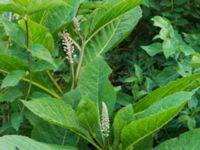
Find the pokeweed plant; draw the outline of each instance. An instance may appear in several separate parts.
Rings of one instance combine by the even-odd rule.
[[[142,1],[140,0],[107,0],[99,2],[81,2],[78,0],[60,0],[44,1],[32,0],[11,0],[7,1],[0,1],[0,9],[3,13],[2,23],[3,27],[2,33],[6,38],[1,41],[2,48],[0,51],[0,70],[5,77],[2,81],[1,87],[2,93],[0,100],[9,106],[8,111],[16,111],[12,115],[10,124],[5,121],[4,127],[1,132],[6,130],[10,125],[19,133],[21,125],[25,117],[30,122],[33,127],[31,138],[15,135],[7,135],[0,138],[0,149],[4,149],[57,150],[91,149],[108,150],[125,150],[138,149],[141,145],[148,148],[143,142],[152,143],[153,133],[160,129],[172,119],[180,111],[195,92],[200,83],[200,75],[196,74],[180,79],[156,90],[140,100],[135,104],[130,104],[118,110],[115,109],[116,97],[116,92],[109,80],[111,69],[104,60],[103,55],[124,39],[133,29],[138,22],[142,15],[139,5]],[[63,74],[70,72],[70,82],[58,76]],[[62,49],[55,42],[59,37],[62,41]],[[65,80],[70,86],[65,84],[66,89],[58,82],[61,80],[62,85]],[[68,65],[63,61],[66,57],[68,61]],[[4,116],[4,120],[9,120],[9,116]],[[64,49],[64,56],[60,51]]]

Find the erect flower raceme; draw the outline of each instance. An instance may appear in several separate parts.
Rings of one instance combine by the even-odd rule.
[[[62,34],[61,32],[62,42],[63,47],[65,54],[66,52],[66,57],[72,65],[74,63],[73,59],[74,47],[72,40],[72,38],[71,38],[69,33],[65,30],[63,30]]]
[[[101,124],[102,128],[101,130],[104,137],[108,137],[109,136],[110,128],[110,124],[108,110],[106,105],[103,101],[102,104],[102,120]]]

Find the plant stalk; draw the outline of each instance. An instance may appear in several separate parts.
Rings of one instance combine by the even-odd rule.
[[[80,58],[78,66],[76,72],[75,80],[74,85],[74,89],[76,87],[79,79],[81,68],[83,61],[84,54],[85,48],[85,42],[82,42],[81,51],[80,50],[81,54],[80,52]]]
[[[64,93],[62,89],[59,85],[55,80],[49,71],[46,71],[47,74],[54,85],[61,94],[62,95],[64,95]]]
[[[27,17],[23,20],[25,21],[26,33],[26,46],[27,56],[27,60],[29,71],[29,84],[27,94],[25,98],[25,100],[29,100],[27,99],[29,98],[32,86],[32,71],[31,56],[29,46],[29,29],[28,18]]]

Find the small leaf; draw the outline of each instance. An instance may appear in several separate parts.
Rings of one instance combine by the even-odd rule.
[[[21,92],[18,87],[12,87],[14,88],[10,88],[4,91],[1,91],[0,94],[0,102],[10,102],[11,103],[15,100],[21,97],[22,96],[23,96],[22,90]]]
[[[91,132],[91,134],[95,134],[95,133],[99,127],[99,114],[97,108],[97,107],[94,102],[89,99],[90,98],[84,97],[80,102],[77,109],[77,113],[80,124],[82,126],[87,130]]]
[[[23,121],[23,114],[21,113],[16,112],[12,114],[11,119],[11,123],[13,127],[16,131],[18,131],[20,126]]]
[[[26,71],[20,70],[15,70],[17,71],[13,71],[8,74],[3,80],[2,83],[1,88],[9,87],[13,87],[17,85],[22,78],[22,77],[26,75]]]
[[[142,50],[143,48],[147,53],[148,55],[153,56],[154,56],[159,53],[162,52],[162,44],[160,43],[153,43],[153,44],[146,46],[142,46]]]
[[[142,82],[143,78],[143,72],[141,68],[140,69],[140,65],[139,67],[136,63],[134,66],[135,70],[135,74],[140,84]]]

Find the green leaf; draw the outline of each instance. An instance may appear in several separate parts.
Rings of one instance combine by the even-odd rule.
[[[65,103],[65,102],[58,99],[46,98],[42,98],[38,99],[33,99],[32,101],[26,102],[28,101],[23,101],[23,104],[31,111],[36,115],[43,119],[44,120],[55,125],[57,125],[66,129],[68,129],[83,137],[83,138],[87,140],[94,145],[96,145],[93,141],[88,134],[88,132],[82,128],[79,124],[77,116],[75,112],[70,105]]]
[[[134,66],[135,70],[135,74],[140,84],[142,82],[143,78],[143,72],[141,68],[140,69],[140,65],[139,67],[136,63]]]
[[[68,130],[62,128],[55,125],[53,125],[43,121],[39,122],[41,123],[35,125],[31,133],[31,138],[32,138],[38,141],[51,144],[61,145],[65,145],[76,146],[79,137]]]
[[[23,121],[23,117],[22,113],[21,113],[16,112],[12,114],[11,119],[11,123],[13,127],[16,131],[18,131],[20,126]]]
[[[77,109],[77,113],[79,121],[81,126],[83,127],[92,134],[96,134],[95,133],[99,127],[99,114],[96,106],[93,101],[92,101],[86,97],[84,97],[80,102]]]
[[[110,23],[108,22],[114,22],[112,21],[122,16],[129,11],[133,9],[137,6],[143,1],[141,0],[126,0],[122,1],[117,1],[110,3],[109,4],[106,8],[99,9],[93,16],[92,14],[93,20],[91,28],[92,27],[93,27],[95,32],[97,30],[106,24]],[[130,18],[127,20],[131,20]]]
[[[33,46],[30,51],[33,57],[35,57],[41,60],[43,60],[49,63],[56,68],[57,68],[57,65],[56,65],[54,60],[51,54],[48,49],[47,49],[41,45],[33,45]]]
[[[76,150],[78,149],[68,146],[61,147],[61,146],[47,144],[39,142],[36,141],[24,136],[11,135],[7,135],[0,138],[0,149],[3,150],[14,150],[16,149],[23,150],[27,149],[25,150]]]
[[[153,104],[148,108],[141,114],[139,114],[140,119],[141,118],[150,116],[163,111],[170,108],[171,107],[177,107],[186,102],[189,101],[192,97],[194,93],[195,92],[177,92],[177,93],[167,96],[157,102]]]
[[[21,27],[17,24],[11,22],[5,19],[4,18],[2,22],[5,30],[10,39],[15,42],[20,46],[22,47],[26,47],[26,37],[25,33]]]
[[[148,55],[153,56],[154,56],[159,53],[162,52],[162,44],[160,43],[153,43],[153,44],[146,46],[142,46],[142,50],[143,48],[147,53]]]
[[[108,107],[110,114],[112,113],[112,110],[114,107],[116,99],[116,96],[114,90],[109,81],[108,76],[110,75],[111,71],[111,70],[102,57],[96,57],[96,59],[89,64],[85,66],[82,68],[79,81],[78,86],[80,89],[81,93],[83,96],[87,96],[92,100],[93,100],[98,107],[101,106],[102,101],[105,101]]]
[[[22,70],[17,70],[10,72],[3,80],[1,86],[1,88],[9,87],[13,87],[17,85],[22,78],[23,77],[26,75],[26,71]]]
[[[22,90],[21,92],[18,87],[14,87],[12,88],[7,89],[9,90],[1,91],[0,94],[0,102],[11,102],[11,103],[15,100],[21,97],[22,96],[23,96]]]
[[[200,139],[200,129],[194,129],[194,130],[181,134],[178,138],[174,138],[166,141],[157,146],[158,147],[153,148],[153,150],[173,150],[171,149],[176,150],[198,150],[200,146],[199,137]]]
[[[165,110],[160,113],[157,113],[148,117],[137,120],[132,122],[123,128],[121,135],[121,139],[124,149],[126,149],[130,148],[137,143],[146,137],[158,130],[166,124],[174,117],[175,117],[178,112],[182,109],[185,103],[183,103],[183,104],[177,107],[172,107]]]
[[[31,48],[34,44],[38,44],[42,45],[51,52],[55,51],[54,50],[54,41],[53,37],[46,27],[42,26],[42,25],[35,22],[29,19],[28,21],[29,37],[28,36],[29,40],[29,47]],[[24,20],[20,20],[19,23],[21,27],[22,27],[24,31],[26,31],[25,22]]]
[[[65,4],[63,1],[64,0],[50,0],[52,1],[44,0],[12,0],[4,0],[0,2],[0,10],[1,12],[4,11],[17,13],[21,15],[30,15],[39,11],[46,10],[44,9],[49,9],[55,7]]]
[[[106,52],[111,49],[118,44],[131,32],[138,22],[142,15],[141,13],[141,9],[138,7],[122,15],[117,17],[106,24],[103,25],[95,32],[89,37],[86,43],[84,59],[84,64],[87,64],[100,55],[104,54]],[[115,14],[114,11],[113,14]]]
[[[150,106],[164,97],[175,93],[181,91],[190,91],[198,87],[199,87],[200,83],[200,74],[195,74],[193,75],[179,79],[170,83],[167,85],[158,89],[157,89],[150,94],[141,99],[140,101],[133,106],[135,112],[139,112],[144,110]]]
[[[134,118],[133,114],[134,114],[132,105],[129,105],[119,110],[116,115],[114,119],[113,126],[114,134],[113,149],[117,149],[118,146],[120,142],[120,138],[122,129],[129,123],[134,120]]]
[[[51,33],[55,33],[54,32],[59,30],[62,27],[71,22],[74,17],[76,16],[78,9],[78,8],[80,4],[80,0],[65,0],[63,1],[67,4],[55,8],[46,10],[33,15],[32,17],[31,15],[31,19],[41,24],[42,25],[47,27]]]

